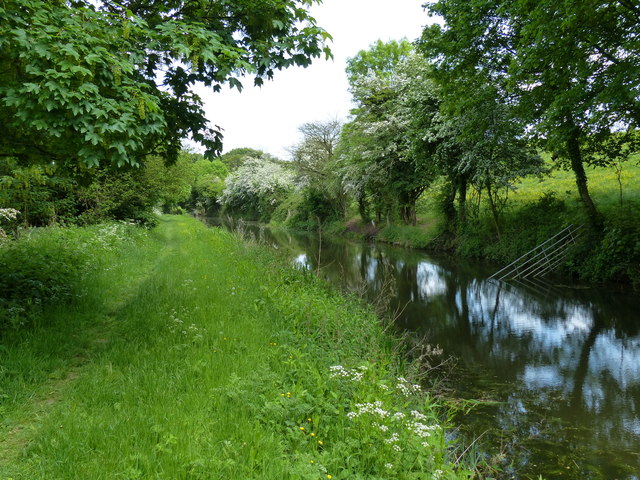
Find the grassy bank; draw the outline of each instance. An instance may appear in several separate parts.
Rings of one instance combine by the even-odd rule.
[[[388,479],[467,478],[468,469],[458,461],[461,449],[447,441],[446,411],[409,378],[413,370],[394,352],[400,345],[385,333],[381,322],[354,300],[337,295],[311,275],[285,267],[267,251],[242,243],[234,235],[205,227],[189,217],[164,217],[159,227],[149,233],[124,226],[65,234],[68,262],[75,267],[64,279],[69,287],[60,298],[41,298],[38,307],[22,308],[17,292],[10,305],[22,313],[5,324],[0,349],[0,478],[27,479],[222,479]],[[70,247],[82,238],[82,248]]]
[[[408,247],[447,250],[461,256],[487,259],[503,265],[511,262],[561,230],[569,224],[580,225],[589,223],[580,202],[572,173],[564,171],[554,171],[551,176],[540,179],[533,177],[527,178],[511,192],[496,224],[484,199],[472,190],[468,199],[468,222],[455,236],[442,234],[442,220],[438,204],[440,194],[438,184],[423,196],[418,205],[418,227],[382,223],[376,228],[353,221],[341,229],[351,235],[357,232],[368,237],[375,236],[376,240]],[[592,168],[588,170],[590,190],[595,203],[603,217],[604,228],[600,235],[584,235],[564,266],[564,274],[595,282],[619,282],[640,288],[640,164],[630,163],[617,175],[613,168]]]

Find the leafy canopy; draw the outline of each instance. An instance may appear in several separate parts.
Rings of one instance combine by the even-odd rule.
[[[210,127],[205,117],[201,100],[193,91],[194,84],[201,82],[218,92],[224,83],[241,90],[241,77],[252,74],[256,86],[273,77],[274,71],[295,65],[308,66],[313,58],[331,53],[323,43],[331,37],[309,16],[307,8],[321,0],[125,0],[117,2],[110,0],[6,0],[0,3],[0,23],[3,27],[0,37],[0,118],[5,130],[0,142],[0,155],[16,156],[29,163],[40,160],[70,161],[91,167],[103,163],[136,165],[145,154],[156,153],[171,161],[176,160],[183,138],[189,136],[206,146],[208,156],[220,151],[222,138],[220,127]]]
[[[598,0],[520,0],[510,1],[476,0],[471,2],[460,0],[439,0],[427,6],[431,14],[441,16],[445,22],[444,26],[434,24],[425,29],[420,44],[421,50],[434,60],[436,74],[448,95],[463,104],[478,84],[492,84],[499,88],[506,100],[518,106],[518,114],[549,142],[552,150],[563,150],[569,137],[574,136],[576,127],[586,133],[605,132],[640,124],[640,7],[628,0],[605,2]]]

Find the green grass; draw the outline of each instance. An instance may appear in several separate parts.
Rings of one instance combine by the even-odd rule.
[[[532,177],[525,178],[517,187],[512,197],[512,202],[517,203],[534,202],[546,193],[552,192],[559,198],[568,201],[578,206],[579,200],[573,172],[564,170],[554,170],[549,177],[538,178]],[[593,199],[599,208],[606,211],[620,207],[620,186],[614,167],[586,167],[589,189]],[[622,206],[629,203],[634,204],[640,203],[640,164],[636,161],[629,161],[623,167],[620,177],[622,185]]]
[[[164,216],[159,227],[146,235],[138,233],[104,249],[91,244],[91,260],[72,301],[44,306],[38,324],[4,332],[0,352],[0,478],[25,479],[284,479],[467,478],[468,468],[457,462],[461,447],[446,440],[446,410],[411,382],[402,379],[413,371],[397,354],[400,344],[385,332],[382,324],[356,300],[337,295],[312,275],[286,267],[270,253],[220,230],[207,228],[190,218]]]

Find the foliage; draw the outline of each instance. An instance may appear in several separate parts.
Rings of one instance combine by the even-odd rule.
[[[640,48],[636,7],[627,2],[615,2],[605,5],[596,0],[559,2],[555,0],[532,2],[525,0],[512,2],[441,0],[427,6],[431,14],[442,16],[445,25],[434,24],[424,30],[420,48],[434,61],[436,73],[449,101],[459,105],[467,101],[469,92],[484,84],[494,85],[504,96],[503,100],[515,105],[519,116],[530,128],[530,132],[546,144],[546,148],[567,161],[574,172],[578,189],[593,226],[599,226],[598,213],[589,194],[583,163],[593,161],[582,145],[591,134],[612,135],[614,131],[639,124],[639,98],[637,90]]]
[[[574,272],[584,279],[594,282],[613,282],[623,284],[632,284],[637,290],[640,286],[640,228],[630,215],[616,215],[605,219],[604,235],[599,239],[586,238],[568,261],[568,270]]]
[[[167,213],[172,213],[181,204],[185,202],[191,197],[192,187],[194,183],[194,172],[196,165],[192,163],[189,155],[185,152],[180,152],[177,161],[171,165],[167,165],[164,160],[156,156],[151,156],[144,159],[141,171],[143,188],[150,192],[148,206],[161,208]]]
[[[73,221],[73,219],[77,213],[74,191],[75,183],[73,179],[57,165],[23,165],[14,158],[10,157],[0,158],[0,204],[10,206],[21,211],[21,220],[24,225],[42,226]]]
[[[84,185],[80,182],[77,192],[80,213],[77,220],[80,223],[98,223],[109,219],[122,220],[131,220],[146,225],[154,225],[157,221],[153,209],[157,207],[169,210],[190,197],[193,178],[192,166],[188,157],[181,156],[175,164],[167,167],[161,157],[147,157],[142,167],[123,167],[118,170],[106,167],[95,168],[91,171],[88,184]]]
[[[273,214],[272,219],[289,228],[296,230],[312,231],[324,227],[326,223],[343,220],[343,210],[337,207],[333,199],[328,197],[326,190],[313,186],[309,186],[300,191],[290,194],[287,199],[278,208]]]
[[[198,211],[206,213],[214,211],[219,206],[218,201],[225,187],[225,178],[229,175],[229,170],[224,162],[217,160],[209,160],[205,158],[199,158],[193,162],[194,179],[190,201],[191,206]]]
[[[395,73],[396,67],[412,52],[412,45],[405,39],[399,41],[391,40],[387,42],[379,40],[373,44],[366,50],[362,50],[355,56],[347,60],[347,65],[346,69],[349,83],[352,93],[359,103],[364,103],[367,93],[359,91],[359,85],[369,76],[388,77]],[[366,95],[360,95],[361,92]]]
[[[235,170],[242,166],[249,158],[261,158],[266,155],[263,151],[250,148],[235,148],[220,156],[219,160],[225,165],[230,172]]]
[[[0,160],[0,203],[20,210],[22,223],[26,226],[41,226],[59,224],[96,223],[106,220],[133,220],[145,223],[153,222],[154,216],[151,211],[155,208],[173,210],[190,198],[193,181],[193,165],[187,153],[181,153],[177,161],[168,167],[160,157],[146,157],[138,167],[122,167],[118,169],[106,167],[86,168],[70,168],[59,164],[23,166],[17,159],[6,157]]]
[[[315,0],[247,0],[211,3],[180,0],[139,2],[134,0],[120,2],[79,0],[71,2],[34,0],[4,2],[0,8],[0,20],[6,32],[0,39],[0,119],[6,129],[0,141],[0,154],[17,156],[29,163],[54,160],[94,167],[99,164],[134,165],[151,152],[174,162],[184,139],[188,135],[205,146],[209,155],[221,150],[220,128],[210,128],[204,115],[201,99],[193,92],[193,86],[199,81],[217,91],[226,83],[241,90],[240,77],[250,73],[257,85],[273,77],[274,71],[295,65],[308,66],[314,57],[331,54],[323,42],[331,37],[315,23],[306,10]]]
[[[514,188],[516,182],[528,175],[543,173],[543,160],[527,142],[524,138],[525,126],[513,114],[511,107],[501,101],[498,94],[490,87],[477,90],[474,99],[466,102],[464,110],[454,117],[458,124],[458,141],[462,148],[458,170],[466,175],[478,193],[485,191],[492,215],[497,236],[500,236],[500,218],[509,194]]]
[[[329,219],[342,219],[346,212],[348,200],[344,182],[337,169],[338,160],[336,156],[336,151],[342,127],[341,121],[335,120],[305,123],[298,128],[304,138],[298,144],[291,148],[291,165],[295,174],[297,184],[303,191],[302,203],[297,206],[296,218],[292,220],[297,228],[312,229]]]
[[[237,214],[252,220],[262,220],[268,222],[273,212],[277,206],[293,188],[293,175],[274,159],[267,157],[261,159],[249,159],[240,167],[227,177],[226,187],[222,194],[220,201],[226,211]]]
[[[112,223],[99,226],[90,229],[73,227],[62,228],[54,227],[34,231],[0,248],[0,269],[3,273],[0,277],[0,331],[10,327],[16,328],[40,321],[43,307],[50,304],[73,303],[82,292],[82,280],[97,269],[102,267],[100,251],[113,251],[116,245],[130,235],[131,227],[121,224]]]
[[[359,209],[364,221],[367,217],[367,202],[372,204],[378,220],[394,211],[406,224],[416,224],[415,204],[419,196],[433,180],[432,141],[422,141],[432,135],[432,131],[416,128],[416,123],[426,115],[434,116],[439,107],[433,86],[425,76],[421,75],[425,68],[418,57],[411,53],[411,45],[405,42],[380,42],[350,60],[347,69],[352,83],[351,90],[357,106],[354,119],[345,129],[342,142],[342,168],[348,184],[359,202]]]

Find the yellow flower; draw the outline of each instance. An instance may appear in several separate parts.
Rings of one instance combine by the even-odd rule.
[[[316,462],[314,460],[310,460],[310,463],[313,464]]]
[[[332,475],[328,474],[327,473],[327,478],[330,479],[332,478]]]
[[[306,419],[310,422],[312,422],[312,419],[310,418]]]
[[[306,429],[303,427],[299,427],[301,431],[304,431]]]
[[[322,440],[318,440],[318,444],[321,445],[323,445],[323,441]]]
[[[314,437],[317,435],[314,433],[309,434],[313,437]]]

